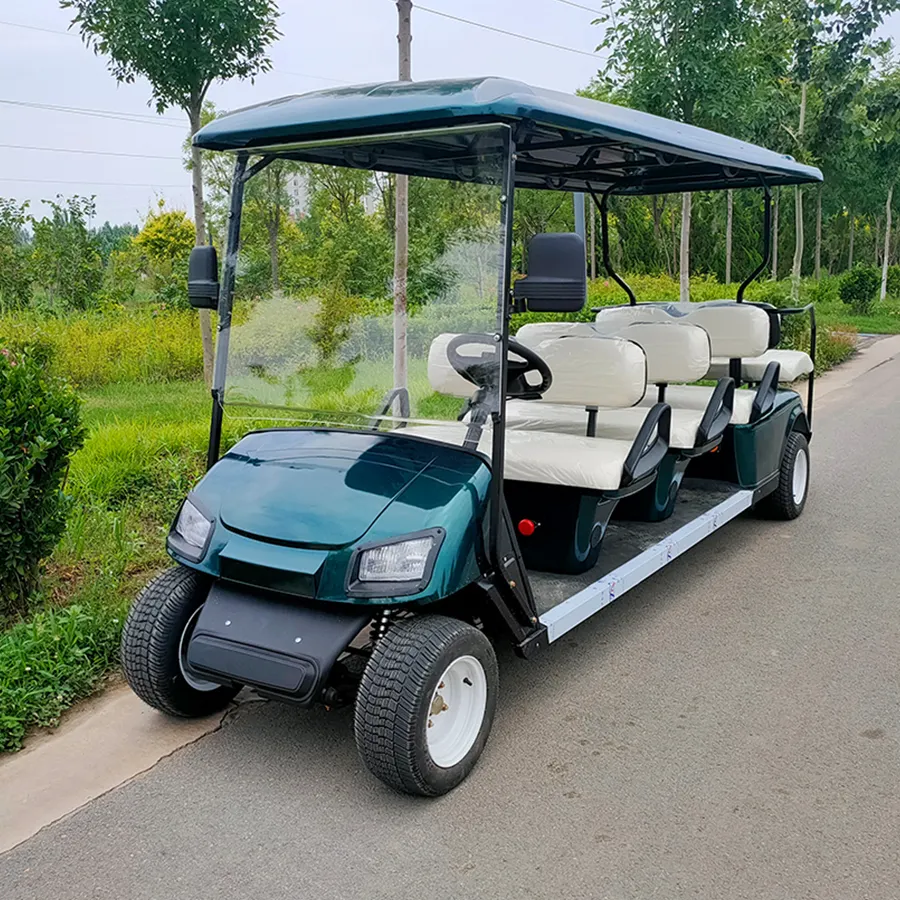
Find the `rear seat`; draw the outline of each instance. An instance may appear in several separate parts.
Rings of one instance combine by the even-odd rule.
[[[806,352],[788,349],[770,349],[757,357],[741,359],[741,380],[751,383],[760,383],[770,362],[778,362],[780,369],[779,382],[783,384],[791,384],[806,375],[813,374],[814,366],[812,359]],[[709,377],[721,377],[729,373],[729,359],[720,357],[713,357],[709,372]]]
[[[661,314],[659,322],[634,322],[619,329],[614,336],[637,343],[644,351],[647,359],[647,381],[657,389],[647,391],[647,396],[668,402],[669,383],[680,381],[693,381],[705,376],[710,364],[710,345],[707,333],[696,325],[678,323],[662,310],[656,310]],[[510,401],[507,405],[507,427],[516,429],[539,430],[585,435],[587,415],[570,407],[555,405],[549,392],[542,401]],[[717,414],[723,402],[731,409],[730,391],[726,398],[724,388],[713,401],[712,391],[706,405],[716,407],[698,409],[673,407],[669,446],[676,449],[687,450],[703,446],[720,435],[725,425]],[[515,338],[547,359],[554,343],[559,344],[558,354],[564,356],[571,334],[593,334],[596,341],[608,340],[612,335],[599,335],[593,326],[580,324],[551,323],[522,326]],[[608,401],[595,414],[595,434],[597,438],[634,440],[646,415],[646,406],[611,409]],[[635,317],[625,314],[618,321],[626,322]],[[606,345],[597,343],[594,350],[600,351]],[[598,361],[605,355],[597,352]]]
[[[760,357],[768,351],[770,331],[769,315],[762,308],[748,304],[724,301],[706,304],[673,304],[662,306],[639,305],[630,307],[616,307],[600,310],[597,314],[595,325],[602,333],[619,326],[623,309],[636,320],[640,320],[641,311],[659,322],[661,313],[677,324],[692,324],[703,328],[709,336],[712,357],[725,360],[755,358]],[[666,392],[666,402],[675,410],[683,409],[704,410],[709,404],[714,388],[695,384],[670,385]],[[754,416],[754,404],[758,396],[758,389],[739,389],[735,392],[731,422],[735,424],[748,424]],[[728,373],[726,365],[724,370],[716,368],[706,372],[705,378],[725,377]],[[656,402],[656,394],[649,392],[639,403],[646,408]],[[763,381],[764,373],[755,381]]]
[[[646,356],[636,343],[622,339],[575,336],[546,342],[548,346],[540,352],[554,374],[553,382],[545,395],[554,407],[573,412],[582,422],[580,431],[573,433],[552,433],[542,430],[510,429],[506,434],[505,475],[506,480],[575,487],[600,492],[617,491],[656,470],[647,468],[648,457],[641,466],[633,465],[648,447],[635,448],[634,435],[626,439],[585,437],[586,408],[604,403],[627,407],[635,405],[646,391]],[[475,387],[454,370],[447,360],[446,347],[453,335],[440,335],[432,344],[427,367],[432,389],[441,393],[467,398],[472,396]],[[461,445],[467,436],[467,423],[443,423],[432,425],[414,425],[405,429],[405,434]],[[490,456],[492,432],[487,426],[478,445],[479,450]],[[668,445],[668,415],[660,419],[658,433]],[[543,401],[508,401],[507,416],[514,404],[529,407],[543,406]],[[642,409],[642,422],[651,414]],[[598,353],[598,342],[602,343],[602,352]]]

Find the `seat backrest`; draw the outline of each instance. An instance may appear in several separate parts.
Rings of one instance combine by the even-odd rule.
[[[457,337],[457,333],[444,333],[439,335],[433,340],[429,352],[427,369],[429,381],[433,390],[439,393],[464,398],[471,398],[477,389],[475,385],[460,375],[452,366],[447,355],[447,347],[451,340]],[[463,345],[463,350],[467,352],[477,352],[485,350],[483,346],[473,345],[470,350]]]
[[[670,313],[666,307],[644,304],[604,308],[597,312],[595,320],[595,326],[598,331],[605,334],[616,333],[622,328],[635,323],[642,323],[659,322],[666,323],[676,321],[678,317]]]
[[[652,384],[666,384],[697,381],[705,377],[711,362],[710,340],[706,330],[696,325],[671,321],[667,322],[637,323],[626,326],[618,331],[616,335],[638,344],[644,350],[647,360],[647,381]]]
[[[639,345],[623,338],[599,336],[565,336],[546,339],[532,348],[547,362],[553,376],[551,387],[542,395],[542,401],[584,407],[628,407],[636,405],[645,394],[647,382],[647,370],[646,355]]]
[[[735,302],[731,303],[700,304],[684,316],[682,320],[701,327],[708,333],[712,356],[732,359],[761,356],[768,349],[770,333],[769,315],[762,309],[748,304]]]
[[[545,323],[531,323],[521,326],[515,336],[515,339],[528,347],[533,348],[545,340],[567,336],[596,337],[598,333],[591,323],[553,322]]]

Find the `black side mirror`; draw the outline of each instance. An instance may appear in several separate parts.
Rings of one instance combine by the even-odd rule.
[[[575,312],[582,309],[586,301],[587,287],[585,248],[583,240],[576,233],[548,233],[535,235],[529,243],[528,252],[527,276],[514,284],[514,297],[518,304],[525,303],[529,311],[540,312]]]
[[[191,306],[195,308],[216,309],[218,305],[219,289],[217,253],[213,246],[202,246],[194,248],[191,252],[189,260],[188,283],[188,295]]]

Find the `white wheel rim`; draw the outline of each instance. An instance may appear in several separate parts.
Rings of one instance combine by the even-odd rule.
[[[793,471],[792,484],[792,492],[795,505],[799,505],[803,500],[806,494],[809,468],[807,450],[801,449],[795,458]]]
[[[487,704],[487,679],[481,663],[473,656],[467,655],[455,659],[441,675],[428,707],[425,733],[428,752],[433,762],[441,768],[449,768],[462,761],[472,748],[481,729]]]
[[[201,679],[191,673],[187,666],[187,654],[189,641],[203,606],[202,603],[188,620],[179,640],[178,655],[179,668],[184,679],[192,689],[201,692],[210,692],[221,687],[219,684]]]

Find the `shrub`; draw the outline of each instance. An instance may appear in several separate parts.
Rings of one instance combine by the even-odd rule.
[[[0,351],[0,614],[23,609],[38,580],[41,562],[52,550],[64,530],[67,504],[61,489],[71,454],[81,446],[83,439],[77,398],[67,385],[46,372],[46,349],[13,351],[7,348]]]
[[[824,275],[817,281],[813,279],[805,279],[801,285],[801,298],[803,303],[811,302],[821,306],[839,301],[839,288],[840,278],[833,276]]]
[[[817,374],[821,374],[842,362],[852,355],[856,349],[857,335],[854,331],[848,328],[832,331],[828,329],[820,328],[817,335],[817,344],[815,365]]]
[[[844,303],[850,305],[854,313],[861,315],[870,314],[880,283],[878,271],[872,267],[857,265],[841,277],[839,284],[839,296]]]
[[[888,267],[886,293],[892,297],[900,297],[900,266],[894,265]]]

